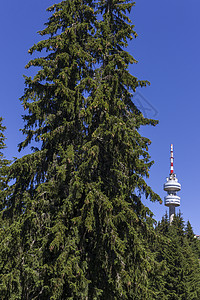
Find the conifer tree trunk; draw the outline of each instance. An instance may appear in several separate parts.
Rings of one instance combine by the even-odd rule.
[[[136,36],[133,25],[125,13],[130,12],[133,5],[131,1],[121,2],[113,0],[106,1],[72,0],[58,3],[49,8],[51,15],[45,29],[40,32],[45,38],[29,50],[30,53],[46,50],[48,55],[35,58],[28,63],[27,68],[34,66],[41,68],[33,78],[27,77],[25,93],[21,99],[26,112],[24,119],[25,125],[23,131],[25,139],[20,145],[20,150],[30,144],[33,139],[38,143],[38,148],[34,147],[32,153],[16,161],[10,169],[10,178],[16,181],[9,189],[10,193],[5,206],[4,217],[10,225],[6,227],[6,234],[1,241],[6,261],[1,267],[1,279],[0,291],[5,299],[85,299],[104,299],[108,300],[121,299],[154,299],[150,281],[155,270],[154,257],[149,249],[149,241],[154,238],[152,213],[141,203],[141,193],[152,201],[161,200],[144,181],[152,164],[148,151],[150,140],[141,136],[137,130],[143,125],[156,125],[157,121],[144,118],[132,101],[132,97],[137,87],[146,86],[148,82],[139,80],[129,73],[128,65],[136,60],[125,50],[129,40]]]

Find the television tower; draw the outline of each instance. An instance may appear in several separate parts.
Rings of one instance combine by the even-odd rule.
[[[170,173],[166,183],[164,185],[164,190],[167,191],[168,195],[164,198],[165,202],[165,206],[169,207],[169,215],[170,225],[173,220],[173,218],[175,214],[175,207],[180,206],[180,198],[181,197],[177,196],[177,192],[181,190],[181,184],[179,183],[175,173],[174,174],[173,161],[174,160],[173,153],[173,144],[171,144],[171,148],[170,167]]]

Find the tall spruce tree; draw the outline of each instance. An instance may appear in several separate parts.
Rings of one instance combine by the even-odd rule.
[[[39,34],[47,37],[29,50],[31,54],[38,51],[46,54],[29,62],[27,68],[35,66],[40,68],[33,78],[29,77],[25,78],[26,88],[21,102],[27,112],[24,117],[25,125],[23,131],[26,137],[19,147],[20,151],[34,140],[38,143],[38,147],[34,147],[32,153],[17,160],[10,168],[10,176],[15,182],[9,189],[4,217],[6,221],[5,235],[1,238],[0,259],[4,262],[1,266],[0,291],[3,299],[138,299],[154,299],[155,290],[151,289],[152,278],[156,278],[159,267],[148,245],[154,238],[152,213],[141,202],[141,194],[153,201],[160,199],[145,182],[144,177],[149,176],[148,172],[152,164],[148,151],[150,140],[141,136],[137,130],[143,125],[156,125],[156,121],[145,118],[132,101],[132,97],[137,87],[147,86],[148,82],[139,80],[128,72],[128,66],[136,61],[125,49],[129,42],[136,34],[127,13],[134,5],[132,1],[100,0],[73,0],[59,2],[48,9],[52,14],[44,29]]]

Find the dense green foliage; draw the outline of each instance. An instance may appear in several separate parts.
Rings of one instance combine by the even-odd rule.
[[[4,132],[6,128],[2,125],[3,120],[0,116],[0,193],[1,193],[6,189],[8,181],[8,170],[7,168],[10,163],[4,156],[3,151],[5,148],[6,147],[5,140]]]
[[[137,35],[126,13],[131,11],[134,4],[130,1],[102,0],[98,1],[86,0],[71,0],[58,3],[49,8],[51,15],[44,30],[40,31],[40,35],[46,37],[29,50],[30,54],[41,52],[41,56],[33,58],[26,67],[36,66],[38,71],[34,77],[25,77],[26,88],[21,100],[25,110],[23,132],[26,138],[19,146],[19,150],[35,142],[31,153],[17,160],[5,171],[6,162],[2,157],[1,198],[0,274],[0,291],[1,299],[82,299],[87,300],[104,299],[108,300],[123,299],[147,300],[160,299],[198,299],[199,291],[198,285],[199,275],[197,266],[198,246],[191,237],[191,228],[187,227],[187,234],[185,236],[180,217],[170,228],[167,220],[163,220],[155,231],[152,213],[141,202],[142,195],[152,201],[161,200],[146,183],[144,178],[149,176],[149,169],[152,164],[148,151],[150,140],[141,136],[138,130],[142,125],[157,125],[156,121],[145,118],[131,100],[136,88],[146,86],[148,82],[139,80],[129,73],[128,66],[136,61],[126,50],[128,41]],[[173,279],[176,274],[180,274],[179,279],[184,278],[180,285],[173,287]],[[170,253],[174,255],[174,267],[170,269]],[[2,146],[5,138],[2,134]]]
[[[200,256],[199,253],[200,241],[195,239],[190,223],[188,221],[186,228],[184,228],[184,222],[179,212],[179,215],[175,216],[171,226],[166,215],[158,225],[156,231],[161,234],[164,238],[161,243],[157,247],[157,259],[164,262],[166,264],[166,268],[164,284],[164,291],[165,296],[161,299],[179,299],[196,300],[200,299],[200,273],[199,260]]]
[[[0,207],[0,211],[3,211],[5,207],[5,203],[4,199],[6,199],[7,195],[8,192],[7,192],[9,180],[8,178],[9,176],[9,166],[11,162],[6,159],[3,152],[6,147],[5,140],[4,132],[6,128],[2,123],[3,123],[3,120],[0,116],[0,200],[1,198]],[[2,223],[2,215],[0,215],[1,228],[3,226]]]

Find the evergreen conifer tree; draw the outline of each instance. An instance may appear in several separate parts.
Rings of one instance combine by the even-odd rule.
[[[191,244],[194,240],[194,234],[193,229],[189,220],[187,221],[189,222],[187,222],[185,230],[187,238]]]
[[[32,153],[16,160],[10,169],[10,176],[15,182],[9,189],[4,217],[6,224],[5,234],[1,239],[1,248],[0,259],[5,263],[1,265],[0,290],[3,299],[111,299],[135,299],[139,300],[154,299],[155,292],[151,287],[159,268],[149,246],[155,237],[152,214],[141,202],[141,194],[153,201],[160,199],[145,182],[144,177],[149,176],[149,169],[152,164],[148,151],[150,140],[141,136],[137,130],[143,125],[156,125],[156,121],[145,118],[132,101],[132,96],[138,86],[146,86],[148,82],[139,80],[129,73],[128,65],[136,60],[125,50],[129,40],[137,35],[126,13],[131,11],[133,5],[132,1],[101,0],[97,2],[89,0],[73,0],[59,2],[48,9],[52,14],[44,30],[40,31],[40,35],[47,37],[31,48],[30,53],[47,51],[46,56],[35,58],[28,63],[27,68],[35,66],[40,68],[33,78],[29,77],[25,79],[26,87],[22,102],[27,113],[24,117],[25,125],[23,131],[25,139],[20,145],[20,150],[30,144],[33,139],[38,143],[38,147],[34,147]]]
[[[2,242],[6,236],[6,229],[9,225],[9,220],[4,220],[3,217],[5,211],[6,211],[8,200],[7,195],[8,197],[9,177],[9,164],[12,162],[5,158],[4,151],[6,147],[5,141],[6,139],[4,133],[4,132],[6,128],[7,127],[3,126],[3,120],[1,116],[0,119],[0,239],[1,241],[0,246],[1,256],[0,263],[0,267],[1,271],[3,269],[5,265],[6,259],[4,255],[6,252],[6,245]],[[2,274],[3,273],[0,273],[0,277],[1,285],[3,285]]]
[[[3,151],[6,147],[5,140],[6,139],[4,133],[6,127],[2,125],[3,121],[2,117],[0,117],[0,193],[4,193],[3,192],[7,186],[7,167],[10,163],[10,161],[5,158]],[[3,208],[2,206],[1,209]]]
[[[5,141],[6,139],[4,133],[4,132],[6,128],[7,127],[3,126],[3,120],[1,116],[0,118],[0,200],[1,198],[0,205],[0,212],[2,212],[5,208],[6,203],[5,201],[7,193],[8,183],[9,171],[8,173],[9,164],[12,162],[5,158],[4,151],[4,150],[6,147]]]
[[[200,241],[197,239],[196,239],[193,229],[189,220],[188,221],[186,225],[185,232],[186,232],[186,236],[188,240],[189,245],[192,247],[194,254],[195,252],[197,256],[200,260]]]
[[[196,300],[200,298],[200,271],[197,256],[190,245],[189,246],[188,240],[185,234],[183,217],[182,219],[180,212],[174,219],[171,226],[168,221],[168,230],[166,230],[166,216],[158,226],[157,231],[164,235],[165,239],[163,239],[159,246],[160,250],[158,251],[159,255],[157,257],[158,261],[165,263],[166,267],[167,267],[165,275],[165,285],[164,289],[165,299],[179,299]],[[163,227],[165,229],[163,232]]]

